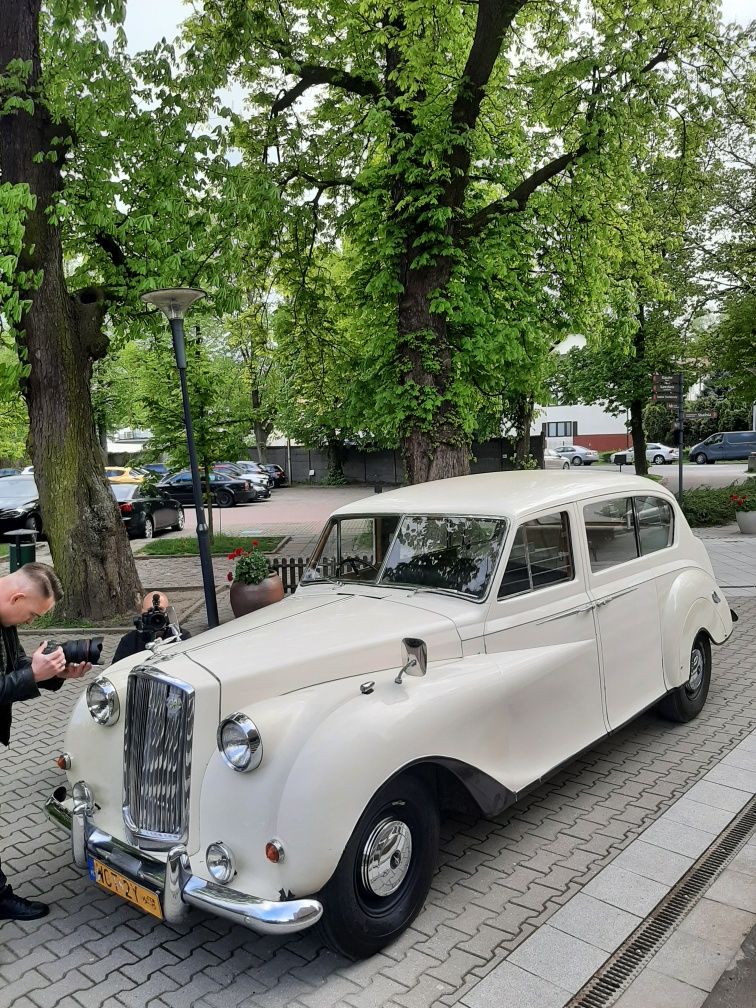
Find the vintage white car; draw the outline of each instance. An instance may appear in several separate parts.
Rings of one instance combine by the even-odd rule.
[[[90,686],[73,713],[66,740],[69,788],[60,787],[46,804],[51,818],[71,833],[73,858],[99,884],[166,921],[178,922],[192,905],[260,932],[285,934],[319,923],[330,946],[354,958],[370,955],[400,934],[421,910],[434,874],[441,808],[465,798],[486,815],[495,815],[570,758],[656,703],[665,716],[684,722],[700,713],[709,690],[712,645],[727,640],[733,618],[701,542],[693,536],[671,493],[636,476],[535,471],[489,474],[434,482],[372,496],[340,509],[330,518],[296,595],[185,642],[164,645],[113,666]]]

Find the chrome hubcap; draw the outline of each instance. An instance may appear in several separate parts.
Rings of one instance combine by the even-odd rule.
[[[704,672],[704,657],[702,652],[699,647],[694,647],[691,655],[689,680],[687,686],[689,692],[694,693],[699,689],[703,680]]]
[[[405,822],[388,818],[383,820],[374,828],[364,847],[361,864],[361,878],[366,889],[378,896],[385,897],[390,896],[398,890],[406,876],[410,865],[412,850],[412,840],[409,828]]]

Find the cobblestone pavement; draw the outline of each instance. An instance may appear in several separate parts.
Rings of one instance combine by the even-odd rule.
[[[4,866],[21,895],[43,897],[53,905],[48,919],[32,923],[0,922],[0,1008],[52,1008],[56,1006],[222,1008],[327,1008],[331,1006],[407,1008],[454,1005],[592,878],[675,800],[718,762],[756,724],[756,599],[734,600],[741,618],[729,643],[715,652],[712,688],[703,715],[688,725],[671,725],[650,712],[582,755],[520,803],[494,819],[447,819],[443,827],[441,860],[426,907],[413,925],[394,945],[364,963],[352,964],[326,950],[311,931],[284,939],[258,937],[225,921],[195,912],[188,926],[169,928],[95,887],[71,863],[68,841],[44,819],[42,801],[64,778],[51,762],[61,745],[68,714],[81,686],[70,682],[59,694],[16,706],[12,746],[2,754],[4,774],[0,780],[0,845]],[[110,637],[106,653],[111,653],[117,637]]]

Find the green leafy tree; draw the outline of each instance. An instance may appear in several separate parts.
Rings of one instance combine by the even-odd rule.
[[[228,162],[221,121],[211,131],[207,120],[222,114],[206,71],[188,55],[181,67],[171,46],[163,41],[148,52],[129,58],[120,26],[125,4],[116,0],[0,0],[0,234],[0,319],[17,346],[17,372],[29,410],[31,449],[52,558],[65,590],[64,614],[102,617],[132,609],[142,591],[115,501],[104,478],[90,391],[94,363],[105,356],[111,335],[121,339],[165,324],[149,318],[137,295],[153,287],[205,285],[216,313],[233,310],[240,301],[228,278],[238,274],[248,249],[247,239],[231,240],[233,234],[251,235],[269,200],[267,183]],[[99,33],[106,18],[116,29],[108,45]]]
[[[293,227],[316,240],[337,233],[350,241],[361,263],[351,276],[361,300],[351,328],[364,351],[357,389],[364,405],[365,427],[397,436],[411,482],[467,472],[470,440],[482,402],[471,375],[483,389],[500,388],[510,366],[543,323],[536,308],[550,295],[564,331],[584,331],[602,314],[619,241],[603,209],[622,205],[638,158],[664,144],[672,121],[685,114],[699,86],[694,65],[716,83],[735,40],[720,28],[717,2],[527,3],[523,0],[421,0],[395,5],[366,2],[355,7],[326,0],[269,5],[258,0],[207,0],[190,28],[192,41],[221,75],[228,69],[250,89],[251,114],[236,136],[250,164],[261,165],[280,190]],[[298,260],[304,283],[313,259],[307,253]]]

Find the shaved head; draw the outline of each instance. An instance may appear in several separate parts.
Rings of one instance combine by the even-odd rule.
[[[170,605],[167,595],[161,592],[152,591],[145,596],[142,603],[142,613],[146,612],[153,608],[153,598],[156,593],[159,597],[159,604],[160,608],[165,609]]]

